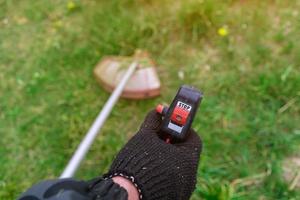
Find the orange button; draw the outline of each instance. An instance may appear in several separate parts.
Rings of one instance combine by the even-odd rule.
[[[179,125],[184,125],[186,122],[187,118],[189,114],[189,111],[188,111],[184,109],[179,107],[175,107],[175,108],[172,114],[171,119],[174,122]]]

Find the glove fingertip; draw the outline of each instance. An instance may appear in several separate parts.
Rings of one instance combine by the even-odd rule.
[[[155,110],[151,110],[147,115],[145,118],[143,123],[142,124],[140,129],[147,129],[154,130],[158,130],[159,126],[160,127],[162,120],[162,119],[161,115],[156,112]]]

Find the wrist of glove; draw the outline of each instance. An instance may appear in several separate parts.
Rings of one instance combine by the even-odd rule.
[[[34,185],[21,195],[17,200],[109,200],[113,199],[118,200],[128,200],[128,194],[126,190],[115,183],[111,179],[105,180],[102,178],[96,178],[92,180],[88,181],[78,181],[71,178],[66,179],[46,180]]]
[[[153,111],[151,111],[146,118],[137,134],[131,138],[115,158],[108,173],[104,177],[122,176],[130,180],[136,187],[140,194],[140,199],[145,199],[149,200],[160,199],[169,200],[167,199],[178,200],[182,200],[189,199],[196,185],[196,174],[202,145],[199,137],[192,129],[187,140],[181,143],[169,144],[159,138],[157,132],[158,131],[162,120],[160,115]]]

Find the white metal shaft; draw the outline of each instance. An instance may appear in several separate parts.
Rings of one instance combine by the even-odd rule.
[[[105,104],[102,110],[98,115],[93,124],[90,128],[85,137],[81,142],[65,169],[61,175],[60,178],[66,178],[73,177],[73,176],[80,165],[85,156],[102,126],[109,115],[113,107],[117,101],[121,94],[127,82],[137,67],[138,64],[135,62],[133,63],[132,63],[115,89],[108,100]]]

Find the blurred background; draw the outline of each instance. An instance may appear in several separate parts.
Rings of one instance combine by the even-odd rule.
[[[157,68],[162,85],[162,95],[158,98],[140,101],[120,100],[117,104],[77,174],[77,178],[88,179],[106,172],[114,156],[138,128],[146,113],[158,103],[170,103],[181,83],[193,85],[204,92],[205,96],[193,125],[203,139],[204,147],[198,174],[198,185],[191,199],[214,199],[218,200],[239,199],[300,199],[300,152],[300,0],[222,0],[187,0],[183,1],[165,0],[124,0],[120,1],[72,0],[40,0],[0,0],[0,199],[14,199],[24,190],[40,180],[58,177],[75,149],[109,96],[97,83],[92,72],[95,65],[104,55],[132,55],[136,49],[143,49],[149,52],[157,63]]]

